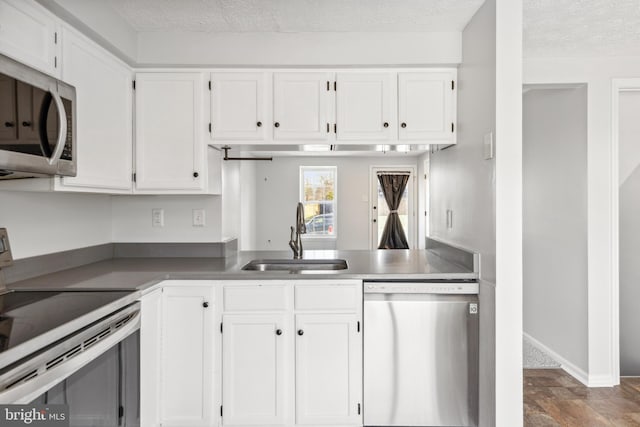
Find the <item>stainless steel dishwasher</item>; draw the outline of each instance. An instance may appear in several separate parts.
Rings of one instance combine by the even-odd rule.
[[[478,355],[479,333],[477,283],[425,282],[364,282],[364,426],[477,426],[478,414]]]

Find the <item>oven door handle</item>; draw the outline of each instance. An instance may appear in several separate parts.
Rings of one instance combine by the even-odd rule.
[[[33,371],[37,371],[37,375],[21,383],[0,391],[0,404],[28,404],[48,390],[73,374],[98,357],[119,342],[123,340],[140,328],[140,315],[138,310],[132,319],[105,338],[76,355],[67,359],[60,363],[48,369],[42,365]]]

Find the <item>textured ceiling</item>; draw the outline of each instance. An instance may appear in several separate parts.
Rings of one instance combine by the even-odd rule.
[[[524,0],[524,49],[526,57],[573,56],[640,56],[640,0]]]
[[[105,0],[138,32],[167,31],[226,32],[418,32],[458,31],[462,29],[485,0]]]

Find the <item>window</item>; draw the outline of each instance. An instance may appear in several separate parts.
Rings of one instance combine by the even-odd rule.
[[[336,237],[336,227],[337,199],[336,195],[337,183],[337,168],[333,166],[314,167],[300,166],[300,199],[304,206],[304,218],[306,225],[307,236],[320,237]]]

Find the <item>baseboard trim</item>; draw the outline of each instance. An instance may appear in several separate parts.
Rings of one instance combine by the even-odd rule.
[[[525,332],[523,332],[523,336],[535,347],[542,352],[546,353],[560,364],[562,369],[581,383],[589,387],[598,386],[596,385],[591,385],[592,380],[589,376],[587,372],[575,365],[559,354]]]

